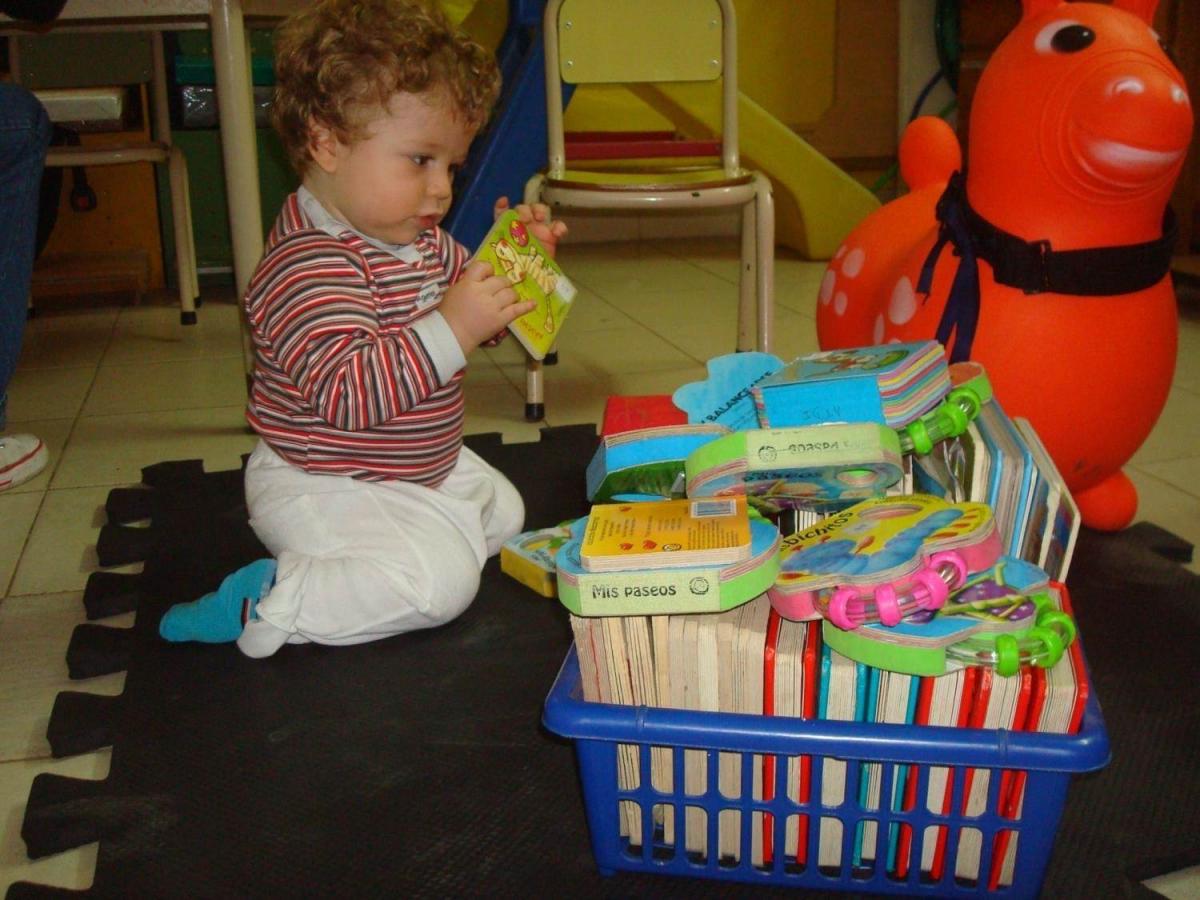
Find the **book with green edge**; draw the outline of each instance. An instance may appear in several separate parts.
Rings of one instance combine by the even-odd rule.
[[[939,611],[917,613],[892,628],[873,623],[846,632],[824,621],[822,631],[824,641],[843,655],[877,668],[916,675],[936,676],[965,664],[963,653],[948,653],[949,649],[968,641],[980,648],[994,645],[999,636],[1007,634],[1017,639],[1017,649],[1029,656],[1048,638],[1050,645],[1041,659],[1023,659],[1021,663],[1054,664],[1062,653],[1055,636],[1069,644],[1074,635],[1073,624],[1065,623],[1052,600],[1047,574],[1033,564],[1011,556],[1002,556],[992,568],[971,576],[966,586],[953,595]],[[1038,628],[1052,628],[1058,635],[1047,635]],[[981,657],[975,664],[985,664]]]
[[[604,503],[616,498],[636,496],[643,497],[677,498],[685,495],[685,459],[696,449],[729,432],[724,426],[710,423],[661,426],[601,436],[596,452],[586,470],[587,498],[594,503]]]
[[[672,615],[676,614],[719,612],[732,609],[766,592],[778,576],[780,533],[774,525],[757,517],[750,517],[751,545],[749,558],[733,564],[629,569],[621,571],[591,572],[584,567],[581,557],[582,538],[574,539],[562,547],[556,556],[559,600],[568,610],[578,616]]]
[[[563,324],[572,307],[577,291],[554,259],[521,221],[515,210],[509,210],[499,217],[481,244],[474,258],[489,263],[496,274],[505,276],[522,299],[536,301],[536,308],[509,323],[508,329],[535,360],[542,360],[550,352],[558,338]]]
[[[717,496],[745,493],[753,504],[769,512],[816,502],[838,501],[847,503],[883,495],[903,474],[899,440],[895,431],[879,423],[840,423],[802,427],[737,431],[703,444],[689,454],[685,467],[687,490],[690,497]]]

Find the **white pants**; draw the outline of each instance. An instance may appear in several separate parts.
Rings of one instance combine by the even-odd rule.
[[[437,489],[409,482],[369,482],[347,477],[309,474],[289,463],[260,441],[248,463],[244,482],[252,529],[277,560],[276,582],[237,642],[244,653],[257,657],[273,654],[283,643],[355,644],[446,623],[461,614],[475,598],[484,562],[523,527],[524,507],[520,495],[505,476],[465,446],[448,478]]]

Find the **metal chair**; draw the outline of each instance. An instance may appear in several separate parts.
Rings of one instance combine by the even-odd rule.
[[[738,349],[769,351],[773,321],[774,211],[770,180],[764,174],[741,167],[738,146],[737,36],[733,0],[549,0],[544,15],[548,156],[548,170],[531,178],[525,186],[525,202],[545,202],[555,209],[668,210],[740,207],[742,211]],[[720,80],[719,159],[684,162],[674,154],[660,160],[646,159],[644,144],[632,151],[638,158],[595,165],[574,165],[567,159],[563,120],[563,84],[620,84],[639,91],[663,82],[711,82]],[[526,418],[534,422],[544,416],[542,364],[529,357],[526,368]]]

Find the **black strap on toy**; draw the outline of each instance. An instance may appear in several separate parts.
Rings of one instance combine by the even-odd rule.
[[[1053,250],[1048,240],[1030,242],[994,226],[970,207],[967,195],[963,173],[954,172],[936,206],[936,216],[940,224],[938,237],[923,265],[916,290],[928,296],[936,262],[948,242],[960,259],[935,337],[947,347],[952,334],[956,337],[950,356],[952,362],[969,359],[981,304],[977,259],[982,258],[992,266],[995,282],[1019,288],[1029,295],[1045,292],[1082,296],[1103,296],[1134,292],[1156,284],[1168,273],[1178,232],[1176,219],[1169,205],[1165,210],[1162,237],[1145,243],[1073,250]]]

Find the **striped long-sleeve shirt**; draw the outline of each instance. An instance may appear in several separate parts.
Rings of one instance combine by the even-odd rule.
[[[461,384],[466,360],[437,308],[447,287],[458,277],[468,258],[467,251],[439,227],[421,234],[413,244],[387,251],[345,227],[335,224],[303,189],[286,200],[246,294],[246,308],[255,347],[255,365],[247,418],[253,428],[280,455],[303,470],[379,481],[397,479],[437,486],[455,465],[462,441],[464,406]]]

